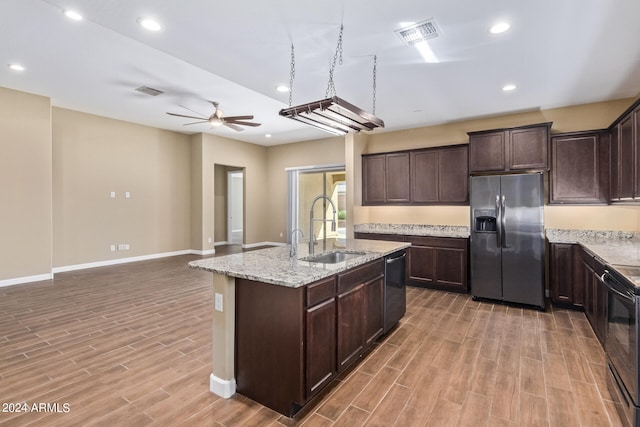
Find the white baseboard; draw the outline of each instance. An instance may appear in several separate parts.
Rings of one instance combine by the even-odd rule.
[[[54,267],[51,272],[56,273],[72,271],[91,268],[115,265],[120,264],[161,258],[180,255],[194,254],[194,250],[187,250],[178,251],[161,253],[125,258],[121,258],[109,260],[73,265],[58,267]]]
[[[236,391],[236,384],[235,379],[229,380],[224,380],[216,376],[212,373],[210,376],[210,391],[215,394],[223,398],[227,399],[234,395]]]
[[[212,255],[216,253],[215,249],[212,249],[208,250],[191,250],[190,253],[195,255],[199,255],[203,256],[208,255]]]
[[[31,282],[35,282],[49,280],[53,279],[53,273],[49,274],[45,274],[29,276],[22,277],[2,280],[0,280],[0,287],[10,286],[27,283]]]
[[[230,243],[227,241],[216,241],[214,244],[214,246],[217,246],[226,245]]]

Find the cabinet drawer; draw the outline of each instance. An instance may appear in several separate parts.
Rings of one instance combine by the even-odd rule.
[[[327,300],[331,298],[335,297],[335,276],[328,279],[326,279],[307,285],[307,293],[306,297],[307,307],[311,307],[317,304]]]
[[[455,248],[462,249],[466,248],[467,239],[461,238],[439,237],[413,236],[407,236],[407,241],[416,246],[423,246],[443,248]]]
[[[338,276],[338,293],[341,294],[348,291],[358,285],[368,281],[384,273],[384,259],[380,259],[364,265],[360,267],[357,267],[346,273]]]

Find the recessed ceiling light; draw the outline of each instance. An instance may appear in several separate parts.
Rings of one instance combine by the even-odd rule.
[[[278,85],[276,88],[277,91],[280,92],[289,92],[289,87],[285,85]]]
[[[79,14],[79,13],[72,10],[64,10],[63,13],[69,18],[73,20],[79,21],[83,19],[82,15]]]
[[[266,139],[267,138],[271,138],[273,136],[270,134],[265,134]]]
[[[139,18],[137,21],[142,27],[148,30],[153,31],[158,31],[162,28],[158,22],[154,20],[146,18]]]
[[[19,64],[14,63],[12,64],[8,64],[8,67],[13,70],[16,71],[23,71],[25,70],[24,66],[23,66]]]
[[[502,90],[506,92],[508,91],[512,91],[516,89],[516,85],[514,84],[508,84],[504,86],[503,85]]]
[[[494,25],[490,28],[490,32],[494,34],[497,34],[505,32],[510,28],[510,24],[509,24],[505,22],[501,22]]]

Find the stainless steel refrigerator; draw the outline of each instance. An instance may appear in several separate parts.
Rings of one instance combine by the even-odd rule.
[[[470,252],[471,256],[471,292],[474,299],[484,298],[524,304],[544,308],[545,273],[544,266],[544,231],[543,214],[544,192],[543,175],[539,173],[486,176],[473,176],[470,180],[471,230]]]

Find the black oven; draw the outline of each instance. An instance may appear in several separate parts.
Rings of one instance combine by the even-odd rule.
[[[638,311],[640,307],[640,297],[636,286],[626,276],[634,273],[625,271],[630,268],[640,271],[639,267],[630,267],[616,266],[612,268],[608,266],[601,278],[607,289],[607,323],[605,345],[608,372],[607,379],[609,389],[623,424],[627,426],[640,427],[640,417],[638,379],[638,365],[640,361],[638,347]]]

